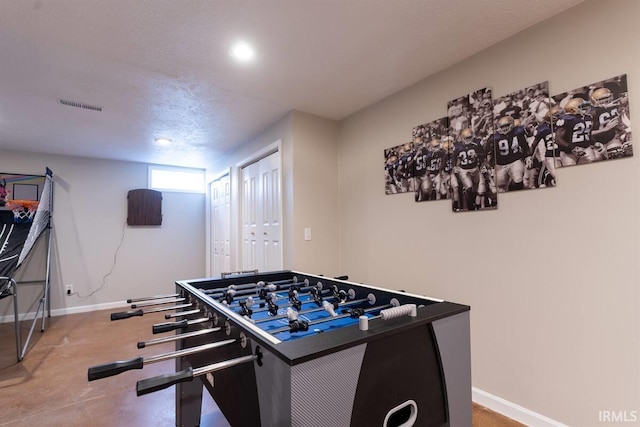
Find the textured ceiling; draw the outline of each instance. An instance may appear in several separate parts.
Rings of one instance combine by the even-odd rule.
[[[576,4],[582,0],[116,0],[0,0],[0,147],[18,150],[198,167],[209,165],[209,160],[250,139],[292,109],[338,120]],[[237,65],[227,53],[232,41],[245,39],[257,47],[257,60],[252,65]],[[101,112],[59,105],[59,98],[104,108]],[[161,135],[174,141],[171,147],[156,147],[153,140]]]

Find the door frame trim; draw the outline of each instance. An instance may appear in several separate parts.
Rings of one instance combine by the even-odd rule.
[[[282,164],[282,142],[279,138],[278,140],[268,145],[262,149],[254,153],[241,161],[236,163],[236,167],[240,177],[241,177],[241,169],[253,163],[255,163],[268,156],[277,152],[279,153],[280,164]]]

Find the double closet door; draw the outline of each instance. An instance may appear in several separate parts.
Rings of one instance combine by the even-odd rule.
[[[242,270],[274,271],[282,269],[282,223],[280,154],[276,152],[242,168],[241,209],[242,222],[241,226],[242,242],[241,248]]]

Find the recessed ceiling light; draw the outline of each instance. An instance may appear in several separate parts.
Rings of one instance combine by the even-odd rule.
[[[252,60],[255,56],[255,51],[248,43],[240,41],[233,44],[229,50],[229,54],[236,59],[243,62],[248,62]]]
[[[162,146],[166,146],[170,145],[172,141],[170,139],[164,138],[156,138],[155,141],[158,145]]]

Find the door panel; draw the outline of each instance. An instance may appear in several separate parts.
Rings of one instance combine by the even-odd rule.
[[[230,271],[230,233],[231,229],[230,218],[230,175],[225,175],[219,179],[210,183],[210,210],[211,216],[210,221],[210,261],[211,275],[218,275],[222,272],[226,271]]]
[[[281,225],[280,160],[277,152],[241,169],[242,170],[243,188],[243,205],[242,209],[243,223],[243,261],[242,270],[257,269],[261,271],[277,270],[282,269]]]

